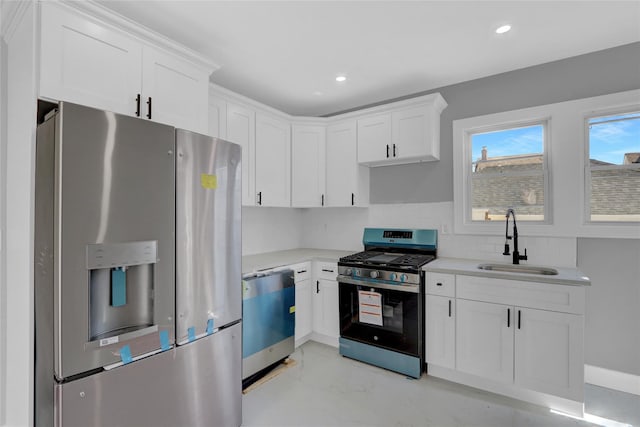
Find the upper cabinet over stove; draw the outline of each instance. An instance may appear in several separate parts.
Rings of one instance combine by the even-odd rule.
[[[412,163],[439,160],[440,152],[440,114],[447,104],[440,94],[436,93],[424,97],[416,98],[410,104],[404,101],[387,105],[382,109],[376,107],[372,113],[365,115],[358,119],[357,132],[358,163],[370,166],[377,166]]]
[[[56,101],[63,100],[155,121],[206,134],[208,130],[208,89],[209,75],[219,67],[185,48],[152,33],[140,27],[130,28],[133,24],[89,2],[83,6],[87,11],[58,2],[41,2],[41,47],[40,98]]]

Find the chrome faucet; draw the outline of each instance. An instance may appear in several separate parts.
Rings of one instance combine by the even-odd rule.
[[[508,241],[513,238],[514,244],[514,250],[512,256],[513,260],[513,264],[519,264],[521,260],[528,260],[526,247],[524,255],[520,255],[518,248],[518,236],[515,211],[511,208],[508,208],[506,215],[506,223],[505,242],[503,255],[507,256],[511,255]],[[510,215],[513,217],[513,236],[509,236],[508,230],[509,220]]]

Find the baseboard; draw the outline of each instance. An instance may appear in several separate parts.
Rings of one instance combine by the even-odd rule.
[[[590,365],[585,365],[585,383],[587,383],[620,391],[637,395],[640,395],[640,376]]]

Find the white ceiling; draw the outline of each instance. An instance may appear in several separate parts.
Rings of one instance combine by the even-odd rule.
[[[125,1],[103,0],[101,4],[205,55],[222,67],[211,76],[212,82],[290,114],[313,116],[324,115],[473,79],[630,43],[640,41],[640,1],[282,1]],[[503,35],[497,35],[493,30],[503,23],[510,23],[514,29]],[[348,76],[346,83],[336,83],[335,78],[340,72]]]

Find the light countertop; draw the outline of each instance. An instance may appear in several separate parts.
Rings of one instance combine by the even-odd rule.
[[[337,262],[340,257],[346,256],[354,253],[354,251],[347,251],[319,249],[299,248],[301,249],[284,250],[251,255],[246,255],[242,257],[242,273],[246,274],[262,270],[284,266],[314,260],[320,260]]]
[[[577,269],[573,268],[549,266],[543,266],[547,268],[553,268],[558,271],[558,275],[542,275],[525,273],[507,272],[491,270],[483,270],[477,268],[479,264],[509,264],[503,263],[497,263],[490,261],[473,260],[452,258],[439,258],[422,267],[424,271],[485,277],[556,284],[580,286],[587,286],[591,284],[590,279]]]

